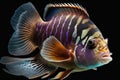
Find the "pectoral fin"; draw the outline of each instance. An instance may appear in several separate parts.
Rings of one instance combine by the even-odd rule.
[[[40,53],[42,57],[46,60],[50,62],[61,62],[66,61],[71,59],[69,51],[62,45],[62,43],[53,36],[51,36],[45,40],[43,44],[43,46],[41,50],[41,53]]]

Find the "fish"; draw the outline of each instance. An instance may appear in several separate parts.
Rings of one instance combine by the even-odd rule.
[[[37,10],[34,5],[30,2],[29,2],[22,4],[15,12],[11,19],[11,25],[14,31],[14,32],[8,43],[8,51],[11,56],[4,56],[0,59],[0,63],[4,65],[5,65],[4,71],[10,74],[18,76],[23,76],[29,79],[33,79],[39,77],[43,79],[47,78],[55,74],[59,67],[65,69],[49,79],[56,80],[62,80],[66,78],[72,73],[85,71],[93,69],[93,70],[97,70],[97,67],[103,66],[103,65],[107,64],[112,61],[111,53],[108,46],[108,39],[104,38],[101,32],[98,28],[90,18],[88,13],[86,9],[83,8],[83,7],[76,3],[61,3],[53,4],[51,3],[47,4],[44,10],[43,18],[40,16]],[[19,57],[22,56],[27,56],[37,49],[37,48],[40,50],[39,53],[36,53],[35,56],[25,57]]]

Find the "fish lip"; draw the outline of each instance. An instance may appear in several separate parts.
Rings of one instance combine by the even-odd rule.
[[[101,63],[106,64],[112,61],[113,60],[111,56],[109,55],[113,55],[109,52],[103,52],[105,53],[101,53],[101,55],[100,59]]]
[[[105,53],[101,53],[101,59],[102,59],[106,60],[104,59],[108,60],[112,58],[111,57],[112,53],[110,52],[103,52]]]

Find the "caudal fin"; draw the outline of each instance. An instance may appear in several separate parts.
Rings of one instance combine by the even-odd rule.
[[[11,55],[19,56],[24,55],[30,54],[31,52],[35,50],[37,46],[36,45],[34,42],[34,38],[33,40],[34,34],[35,32],[34,31],[37,23],[42,21],[42,20],[34,6],[33,7],[32,3],[28,2],[29,3],[26,3],[19,7],[15,12],[12,18],[11,19],[11,24],[13,28],[15,31],[12,36],[9,42],[8,46],[8,50]]]

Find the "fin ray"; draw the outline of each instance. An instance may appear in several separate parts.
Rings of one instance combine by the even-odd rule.
[[[15,31],[12,36],[8,44],[8,50],[11,55],[19,56],[24,55],[30,54],[31,52],[35,50],[37,46],[36,45],[33,38],[34,38],[34,31],[36,26],[36,22],[37,23],[41,21],[42,21],[42,20],[34,6],[33,7],[32,3],[28,2],[29,3],[26,3],[19,7],[15,12],[15,13],[11,19],[11,24],[13,28]]]
[[[44,62],[40,62],[42,61],[40,59],[36,60],[36,58],[31,57],[33,58],[23,58],[25,59],[19,58],[10,57],[6,56],[8,57],[3,57],[0,59],[0,63],[1,63],[7,66],[5,67],[7,68],[3,69],[4,71],[13,75],[22,76],[24,76],[30,79],[31,79],[42,76],[43,74],[48,73],[54,70],[55,68],[55,67],[48,65],[44,64]],[[8,63],[5,63],[6,62]]]
[[[65,79],[68,75],[69,77],[70,72],[71,74],[73,69],[69,69],[71,70],[62,71],[57,74],[54,78],[51,79],[56,80],[62,80]]]
[[[83,7],[78,4],[73,3],[75,4],[69,3],[61,3],[57,4],[50,4],[46,5],[44,13],[44,19],[46,20],[50,20],[53,16],[63,14],[75,14],[80,16],[83,15],[83,16],[88,18],[89,16],[87,12]]]
[[[45,40],[43,44],[43,46],[41,50],[41,53],[40,53],[43,58],[48,61],[53,62],[59,62],[66,61],[71,59],[71,55],[70,57],[68,50],[62,45],[62,43],[57,40],[54,36],[51,36]]]

